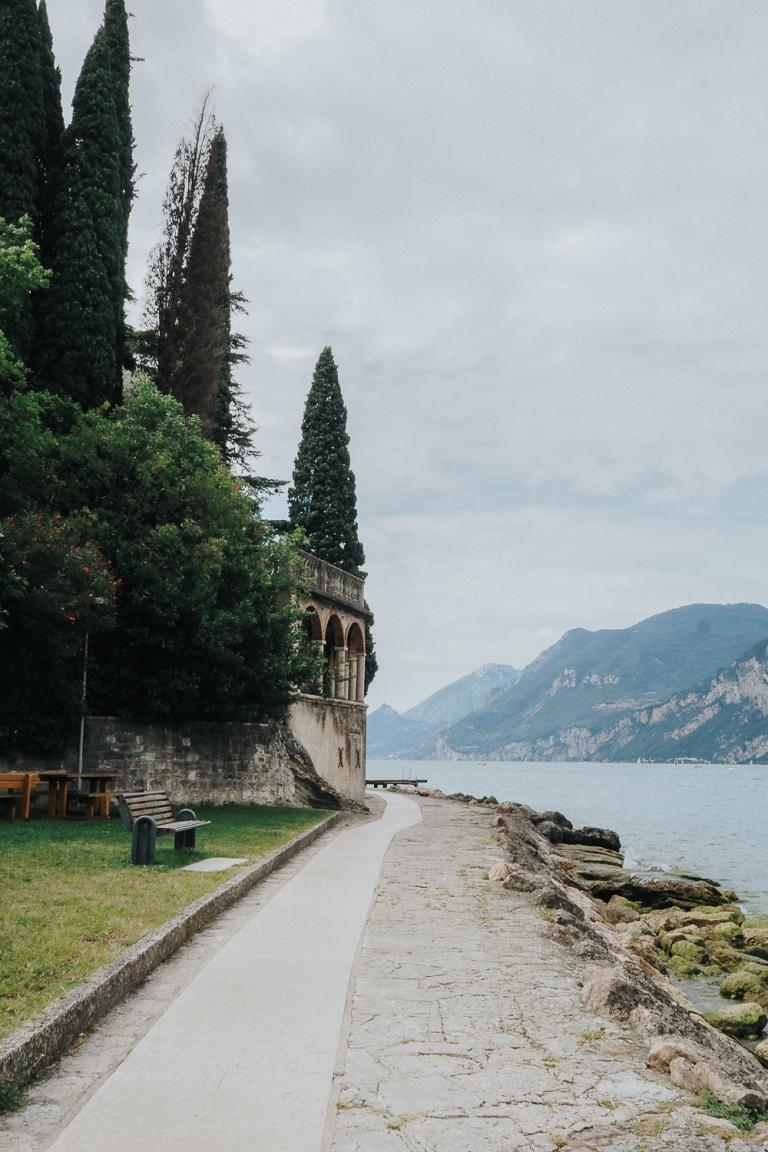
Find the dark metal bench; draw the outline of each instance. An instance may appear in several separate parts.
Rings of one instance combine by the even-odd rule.
[[[212,823],[206,820],[198,820],[193,810],[184,808],[174,817],[170,800],[166,792],[147,792],[123,793],[117,797],[122,821],[132,832],[131,862],[135,865],[155,864],[156,842],[157,836],[174,834],[174,849],[194,849],[196,842],[196,830]]]

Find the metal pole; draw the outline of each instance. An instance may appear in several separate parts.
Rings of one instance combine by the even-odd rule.
[[[82,777],[83,765],[84,743],[87,695],[87,674],[89,643],[89,633],[87,629],[85,633],[82,684],[80,729],[79,740],[78,765],[78,776]],[[78,781],[78,792],[82,788],[81,777]]]

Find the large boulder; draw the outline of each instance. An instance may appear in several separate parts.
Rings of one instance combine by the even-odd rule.
[[[595,880],[590,886],[592,895],[607,901],[615,893],[646,906],[665,907],[673,905],[683,908],[689,908],[702,905],[721,905],[727,902],[725,895],[717,885],[709,881],[656,873],[637,873],[621,872],[614,877]]]
[[[621,847],[621,842],[617,833],[609,829],[593,827],[585,827],[581,829],[574,830],[574,835],[578,838],[576,842],[583,845],[597,847],[618,852]]]
[[[543,823],[550,824],[554,824],[569,831],[573,829],[573,825],[563,814],[558,811],[546,811],[539,813],[533,813],[530,818],[538,827]]]
[[[768,1023],[768,1014],[761,1004],[753,1002],[743,1002],[720,1007],[705,1014],[705,1019],[713,1026],[727,1035],[741,1039],[757,1038],[763,1031]]]

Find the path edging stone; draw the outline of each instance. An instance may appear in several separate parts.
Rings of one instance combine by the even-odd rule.
[[[12,1033],[0,1043],[0,1084],[10,1084],[21,1088],[62,1055],[78,1037],[121,1001],[185,943],[261,881],[340,822],[345,813],[338,811],[250,867],[192,903],[176,916],[145,936],[110,963],[97,971],[84,983],[50,1005],[42,1014]]]

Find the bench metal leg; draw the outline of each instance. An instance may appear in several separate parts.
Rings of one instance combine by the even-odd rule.
[[[131,862],[135,865],[150,865],[155,864],[157,831],[155,821],[150,817],[139,817],[133,825]]]
[[[174,847],[176,850],[187,849],[195,849],[196,845],[196,829],[191,829],[174,834]]]

